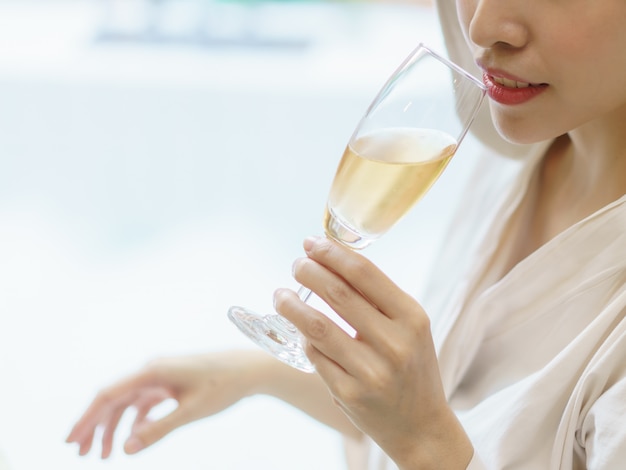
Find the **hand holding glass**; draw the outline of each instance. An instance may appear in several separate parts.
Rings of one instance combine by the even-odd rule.
[[[452,63],[420,44],[390,77],[365,113],[351,137],[335,174],[324,215],[324,229],[327,236],[353,249],[362,249],[384,234],[420,200],[438,178],[456,152],[480,106],[485,94],[482,83]],[[302,336],[292,324],[278,314],[260,315],[242,307],[234,306],[229,309],[228,316],[240,330],[260,346],[282,361],[305,372],[314,372],[314,367],[304,353]],[[301,286],[297,293],[304,302],[312,292]]]

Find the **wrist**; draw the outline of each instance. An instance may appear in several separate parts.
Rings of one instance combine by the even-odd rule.
[[[242,382],[242,392],[244,396],[248,397],[261,394],[272,395],[271,391],[277,373],[276,369],[281,363],[262,351],[250,350],[242,350],[235,353],[239,364],[235,369]]]
[[[252,381],[251,394],[258,394],[271,396],[283,399],[287,398],[291,389],[298,384],[299,380],[309,375],[301,372],[283,363],[275,358],[264,352],[259,352],[255,351],[250,355],[249,359],[252,371]]]
[[[427,437],[414,440],[417,444],[398,453],[399,457],[396,462],[400,470],[437,470],[443,468],[447,470],[466,470],[473,456],[474,450],[470,440],[455,415],[451,412],[437,424],[433,423],[429,428]]]

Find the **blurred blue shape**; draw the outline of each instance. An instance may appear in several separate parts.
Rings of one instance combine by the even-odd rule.
[[[281,8],[280,2],[270,2],[255,0],[231,1],[196,0],[135,0],[129,1],[101,0],[102,24],[95,36],[95,41],[163,45],[176,45],[202,47],[228,47],[301,49],[309,47],[311,41],[308,35],[291,31],[287,34],[278,32],[278,25],[271,23],[272,9]]]

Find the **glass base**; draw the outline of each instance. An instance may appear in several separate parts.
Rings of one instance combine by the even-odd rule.
[[[281,316],[276,314],[262,316],[243,307],[233,306],[228,311],[228,317],[239,329],[254,342],[275,357],[288,365],[304,372],[311,373],[316,369],[306,356],[302,343],[302,336],[292,324]]]

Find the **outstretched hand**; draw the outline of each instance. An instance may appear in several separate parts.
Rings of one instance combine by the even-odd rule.
[[[91,450],[97,429],[102,427],[102,441],[101,456],[106,459],[112,452],[113,438],[123,414],[130,408],[136,409],[136,415],[130,434],[124,443],[124,450],[131,455],[153,444],[180,426],[221,411],[250,393],[251,374],[254,370],[254,354],[244,351],[162,359],[153,361],[141,370],[102,390],[95,398],[74,426],[66,441],[79,444],[79,455],[85,455]],[[152,409],[167,399],[174,399],[178,404],[170,413],[159,419],[151,420],[148,415]]]
[[[307,256],[296,261],[293,272],[296,280],[313,291],[357,332],[353,338],[323,314],[301,301],[293,291],[282,288],[275,293],[276,309],[296,325],[307,339],[307,354],[328,387],[336,403],[359,429],[370,436],[402,468],[465,468],[472,455],[471,444],[447,403],[441,383],[436,355],[431,335],[429,318],[417,302],[397,286],[365,257],[325,238],[308,238],[304,244]],[[451,456],[458,457],[447,466],[441,463]]]

